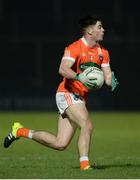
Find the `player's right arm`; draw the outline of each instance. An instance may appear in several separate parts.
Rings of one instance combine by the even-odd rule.
[[[61,60],[61,62],[59,68],[59,74],[64,77],[68,79],[75,79],[76,77],[76,73],[78,72],[74,72],[72,68],[72,67],[75,62],[78,55],[77,53],[78,51],[77,52],[77,47],[75,47],[75,44],[73,44],[65,48],[64,54]]]
[[[75,79],[79,81],[85,85],[86,87],[86,85],[90,85],[90,81],[89,83],[88,79],[86,75],[86,72],[83,72],[78,74],[71,69],[71,68],[73,64],[73,62],[68,60],[69,59],[62,59],[60,65],[59,70],[59,74],[68,79]],[[89,69],[88,71],[90,71]]]
[[[68,79],[75,79],[79,81],[84,84],[88,83],[87,82],[87,78],[86,73],[80,73],[78,74],[77,72],[73,71],[72,67],[76,60],[79,54],[78,55],[78,50],[79,50],[75,44],[72,45],[65,49],[64,56],[62,58],[59,68],[59,74]]]
[[[59,74],[68,79],[75,79],[76,77],[76,72],[73,71],[72,68],[71,68],[74,62],[69,60],[69,59],[64,58],[66,59],[64,59],[62,58],[59,69]]]

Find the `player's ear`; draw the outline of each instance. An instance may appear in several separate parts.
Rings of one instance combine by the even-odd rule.
[[[88,35],[92,35],[92,32],[88,32],[87,31]]]
[[[88,35],[92,35],[93,33],[93,31],[91,27],[88,27],[86,30],[86,31]]]

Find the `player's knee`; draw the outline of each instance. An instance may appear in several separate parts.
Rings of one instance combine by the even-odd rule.
[[[87,125],[87,130],[91,133],[93,130],[93,125],[91,121],[88,121],[86,127]]]
[[[93,125],[91,121],[90,120],[86,120],[86,122],[85,120],[82,126],[83,130],[84,128],[87,133],[92,133],[93,129]]]
[[[80,127],[88,130],[91,131],[93,130],[93,126],[91,121],[88,117],[84,116],[79,117],[81,118],[81,122]]]
[[[68,144],[66,142],[58,141],[56,145],[56,149],[60,151],[61,151],[65,150]]]

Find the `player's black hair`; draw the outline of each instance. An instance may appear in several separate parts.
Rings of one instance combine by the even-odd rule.
[[[84,16],[79,19],[79,23],[81,31],[83,32],[86,30],[84,29],[91,25],[94,25],[98,22],[96,21],[101,21],[101,16],[95,15],[88,15]]]

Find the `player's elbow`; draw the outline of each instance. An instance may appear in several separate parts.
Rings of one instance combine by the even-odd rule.
[[[61,76],[64,76],[64,71],[63,67],[60,66],[58,72]]]

